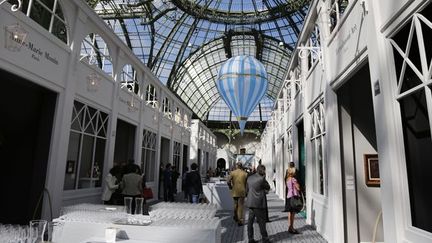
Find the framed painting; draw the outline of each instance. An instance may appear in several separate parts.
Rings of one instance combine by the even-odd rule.
[[[66,166],[66,174],[73,174],[75,169],[75,161],[71,160],[68,160]]]
[[[379,165],[378,154],[364,154],[364,159],[365,177],[365,181],[367,186],[372,187],[379,187],[380,185],[380,178]]]

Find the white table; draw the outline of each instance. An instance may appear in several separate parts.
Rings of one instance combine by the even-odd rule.
[[[154,218],[152,224],[145,226],[113,224],[119,219],[130,218],[124,212],[120,211],[123,207],[117,207],[112,211],[107,209],[104,205],[83,204],[66,207],[63,209],[64,215],[54,221],[62,222],[63,227],[55,228],[53,242],[66,243],[72,243],[99,242],[100,239],[105,240],[105,228],[114,227],[122,231],[127,235],[127,241],[123,240],[117,242],[124,243],[146,242],[169,243],[174,242],[195,243],[202,242],[217,243],[221,243],[221,224],[219,219],[215,217],[204,218],[194,218],[190,219],[184,218],[180,219],[176,216],[175,211],[169,215],[173,214],[172,218],[168,217]],[[184,208],[188,210],[202,210],[203,205],[180,204],[166,205],[162,203],[154,208],[166,207],[171,209],[175,206],[179,207],[180,212]],[[197,215],[194,211],[190,215]],[[209,206],[208,210],[212,209]]]
[[[92,237],[88,239],[87,239],[79,243],[106,243],[105,239],[102,237]],[[119,240],[115,242],[122,243],[141,243],[144,241],[136,240]],[[147,240],[144,242],[149,243],[157,243],[159,242],[151,241],[147,241]]]
[[[204,194],[209,202],[218,206],[218,209],[229,210],[233,210],[234,206],[232,196],[228,186],[225,181],[225,183],[207,183],[203,185],[203,190]]]
[[[184,243],[196,243],[200,242],[219,243],[221,242],[221,229],[220,225],[215,228],[200,229],[198,228],[174,227],[164,226],[142,226],[122,225],[95,223],[73,222],[66,222],[63,228],[60,239],[54,239],[54,242],[69,243],[81,243],[92,242],[92,239],[105,239],[105,229],[108,227],[115,227],[126,232],[129,239],[128,241],[117,241],[121,243],[147,242],[162,243],[171,243],[175,242]]]

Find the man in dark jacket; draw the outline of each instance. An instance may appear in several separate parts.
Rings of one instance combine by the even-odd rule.
[[[199,199],[199,195],[203,193],[203,191],[201,179],[199,172],[197,170],[198,166],[196,163],[192,163],[191,167],[191,171],[187,173],[186,178],[186,186],[189,197],[189,201],[192,203],[198,203]]]
[[[165,169],[163,173],[164,181],[163,180],[164,196],[164,201],[166,202],[168,201],[173,202],[174,200],[173,192],[172,187],[172,174],[171,165],[169,162],[165,167]]]
[[[270,186],[265,177],[265,165],[259,165],[256,173],[248,177],[246,187],[247,194],[245,206],[249,208],[249,217],[247,226],[249,243],[256,242],[253,237],[254,234],[253,229],[253,224],[256,216],[258,223],[262,237],[264,243],[270,242],[268,238],[268,234],[266,228],[266,212],[265,210],[267,202],[266,201],[266,192],[270,190]]]

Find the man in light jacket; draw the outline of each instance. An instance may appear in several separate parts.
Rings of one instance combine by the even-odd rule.
[[[257,168],[257,173],[254,174],[248,177],[246,187],[247,195],[245,204],[249,209],[249,216],[247,228],[248,234],[249,243],[257,242],[253,239],[254,234],[253,229],[253,224],[256,216],[262,237],[264,243],[269,243],[268,234],[266,228],[266,212],[265,210],[267,202],[266,201],[266,192],[270,190],[270,186],[265,177],[265,166],[260,164]]]
[[[244,203],[244,199],[246,195],[246,187],[247,173],[242,169],[242,165],[239,161],[236,165],[236,170],[232,171],[228,179],[228,183],[231,185],[232,189],[231,193],[234,201],[234,220],[239,224],[237,225],[241,226],[244,224],[243,215],[244,217],[243,209]]]

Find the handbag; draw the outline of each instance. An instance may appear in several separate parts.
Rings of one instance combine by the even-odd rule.
[[[291,197],[289,201],[291,209],[297,213],[301,211],[302,211],[303,207],[303,201],[301,196],[295,196]]]
[[[143,196],[146,200],[154,198],[153,197],[153,193],[151,188],[147,187],[145,187],[144,189],[143,187],[143,192],[142,194]]]
[[[290,208],[297,213],[303,210],[304,206],[303,199],[303,197],[298,195],[290,198],[289,202],[290,204]],[[294,189],[294,185],[291,180],[291,182]],[[300,193],[302,194],[301,191]]]

